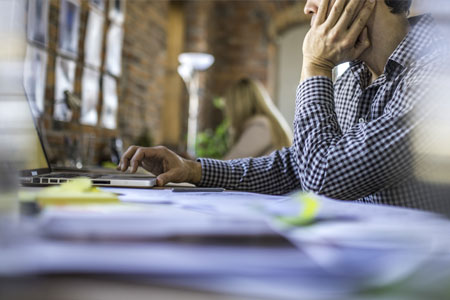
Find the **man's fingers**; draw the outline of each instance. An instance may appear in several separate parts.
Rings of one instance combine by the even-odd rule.
[[[347,0],[336,0],[336,1],[331,8],[331,10],[329,16],[327,17],[325,22],[328,28],[332,28],[338,21],[341,16],[343,11],[344,11],[345,4],[347,3]]]
[[[161,187],[170,182],[174,182],[175,183],[180,182],[179,176],[180,174],[179,173],[180,171],[176,169],[171,169],[165,173],[161,174],[158,176],[157,177],[157,185]]]
[[[349,36],[355,37],[355,41],[361,33],[366,26],[369,19],[372,13],[375,6],[375,0],[366,0],[366,2],[364,6],[359,13],[355,20],[352,24],[348,32]]]
[[[317,14],[314,22],[316,26],[320,25],[325,22],[328,10],[328,7],[330,3],[330,0],[321,0],[319,5]]]
[[[371,44],[368,35],[368,31],[367,27],[365,27],[362,32],[355,47],[355,56],[358,57],[368,48],[372,45]]]
[[[145,155],[145,151],[147,151],[143,148],[138,148],[135,152],[133,156],[130,161],[131,169],[131,173],[135,173],[137,170],[141,162],[146,156]]]
[[[339,19],[336,24],[338,28],[338,30],[345,31],[349,28],[354,21],[359,12],[358,8],[360,7],[362,1],[364,2],[364,0],[353,0],[349,0],[345,6],[341,15]],[[368,1],[370,0],[366,0],[366,2]]]
[[[127,170],[129,166],[129,162],[138,148],[137,146],[130,146],[127,150],[122,156],[119,165],[119,169],[124,172],[125,171]]]

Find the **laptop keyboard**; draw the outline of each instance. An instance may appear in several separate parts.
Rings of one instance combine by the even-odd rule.
[[[43,175],[39,177],[48,178],[68,178],[83,177],[94,178],[98,178],[102,176],[102,174],[83,173],[60,173],[56,174],[53,174]]]

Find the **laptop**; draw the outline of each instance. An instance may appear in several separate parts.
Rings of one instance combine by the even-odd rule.
[[[20,182],[26,186],[41,186],[56,185],[67,182],[76,177],[89,177],[94,186],[124,187],[143,188],[149,188],[155,186],[156,182],[155,176],[148,174],[137,174],[123,173],[114,170],[102,172],[98,171],[93,172],[83,171],[75,168],[62,172],[52,170],[52,168],[49,162],[41,136],[37,126],[37,123],[31,110],[31,105],[29,97],[27,96],[28,105],[23,105],[28,108],[21,111],[23,120],[30,123],[29,126],[31,132],[30,137],[35,143],[35,151],[27,160],[26,165],[26,169],[20,172]]]

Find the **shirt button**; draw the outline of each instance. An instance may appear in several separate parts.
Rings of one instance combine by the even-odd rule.
[[[360,118],[359,121],[359,123],[365,123],[365,119],[364,118]]]

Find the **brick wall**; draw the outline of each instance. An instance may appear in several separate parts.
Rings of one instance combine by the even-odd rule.
[[[120,95],[119,117],[120,133],[126,145],[134,144],[139,136],[146,130],[157,145],[162,141],[162,113],[164,98],[164,82],[166,74],[166,54],[168,1],[163,0],[157,1],[132,1],[127,2],[127,14],[125,22],[125,35],[123,53],[123,72],[121,85],[122,91]]]
[[[235,81],[245,76],[260,80],[265,85],[272,97],[275,91],[276,73],[276,38],[279,28],[277,14],[284,13],[300,1],[269,0],[265,1],[234,1],[218,0],[209,2],[200,1],[186,6],[187,23],[186,28],[186,51],[204,51],[214,55],[215,59],[214,65],[203,74],[205,90],[201,92],[202,100],[200,109],[199,124],[200,131],[206,128],[215,127],[221,120],[221,113],[214,108],[210,100],[215,97],[223,95],[227,88],[231,86]],[[303,20],[302,14],[299,14],[298,19]]]

